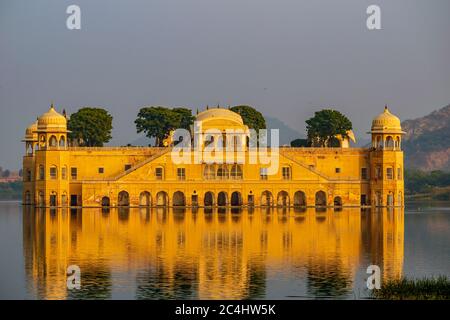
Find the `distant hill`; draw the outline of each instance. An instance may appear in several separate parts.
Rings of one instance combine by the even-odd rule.
[[[298,132],[290,127],[280,120],[276,118],[270,117],[265,117],[267,129],[279,129],[280,141],[280,146],[285,144],[289,145],[292,140],[299,138],[303,138],[306,136]],[[153,147],[154,139],[150,139],[144,136],[142,136],[133,141],[129,143],[134,146],[148,146],[150,143]]]
[[[412,120],[407,120],[402,123],[402,128],[406,133],[403,144],[403,149],[405,152],[405,166],[408,168],[415,168],[428,171],[433,170],[450,170],[450,105],[433,112],[426,116]]]

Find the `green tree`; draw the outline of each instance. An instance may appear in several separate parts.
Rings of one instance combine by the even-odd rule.
[[[163,140],[167,138],[172,130],[181,128],[189,130],[194,118],[190,109],[182,108],[176,108],[172,109],[160,106],[153,106],[151,107],[145,107],[141,108],[135,121],[137,132],[138,133],[144,132],[148,138],[155,138],[155,142],[156,146],[163,146]]]
[[[291,147],[309,147],[310,145],[308,139],[303,139],[299,138],[294,140],[290,142]]]
[[[339,134],[347,138],[347,131],[352,129],[352,123],[347,117],[338,111],[329,109],[325,109],[314,113],[314,117],[306,120],[307,128],[307,133],[308,139],[313,146],[324,147],[328,146],[329,147],[336,146],[336,141],[335,136]]]
[[[69,138],[80,146],[96,147],[100,147],[111,140],[112,123],[113,117],[105,109],[92,107],[85,107],[80,109],[75,113],[71,115],[68,121],[68,131],[70,129]]]
[[[249,128],[254,129],[258,131],[261,129],[266,129],[266,123],[265,119],[261,113],[254,108],[250,106],[246,105],[238,105],[240,106],[235,106],[229,109],[232,111],[238,113],[242,117],[244,124],[248,126]]]
[[[178,107],[171,110],[176,113],[180,115],[179,124],[179,128],[184,128],[182,129],[190,130],[190,128],[193,123],[195,118],[192,114],[191,110],[187,108]]]

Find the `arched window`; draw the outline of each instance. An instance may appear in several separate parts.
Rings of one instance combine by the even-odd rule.
[[[393,206],[394,204],[394,196],[392,192],[388,192],[390,193],[387,196],[387,206]]]
[[[57,147],[58,143],[57,142],[57,138],[53,135],[52,135],[49,140],[49,146],[53,148]]]
[[[33,153],[33,147],[31,143],[27,143],[26,146],[27,146],[26,148],[26,152],[28,156],[32,155]]]
[[[44,180],[45,178],[45,169],[43,165],[40,165],[39,168],[38,175],[38,179],[40,180]]]
[[[155,168],[155,176],[156,180],[163,180],[164,178],[164,169],[162,167],[159,167]]]
[[[64,192],[61,196],[61,205],[64,207],[68,206],[67,205],[67,194]]]
[[[381,136],[377,136],[376,139],[375,145],[374,147],[378,149],[382,149],[383,147],[382,139]]]
[[[385,145],[387,149],[392,149],[390,150],[394,149],[394,141],[392,137],[390,136],[389,135],[386,139],[386,143]]]
[[[207,180],[211,180],[215,179],[215,170],[214,165],[206,165],[204,169],[204,178]]]
[[[218,179],[228,179],[229,177],[229,173],[228,169],[226,165],[220,165],[217,171],[217,175]]]
[[[50,169],[50,179],[52,180],[56,180],[58,175],[57,176],[57,171],[58,171],[56,166],[51,166]]]
[[[399,136],[397,136],[396,139],[396,149],[400,150],[401,148],[401,141]]]
[[[59,143],[59,147],[64,148],[65,148],[66,144],[66,141],[64,136],[61,136],[60,139]]]
[[[41,207],[45,206],[45,197],[44,192],[40,191],[38,195],[38,205]]]
[[[386,177],[388,180],[392,180],[394,177],[393,178],[394,172],[393,174],[393,169],[392,167],[388,167],[386,170]]]
[[[231,178],[237,180],[243,179],[242,178],[242,169],[240,165],[235,164],[232,166],[231,173]]]

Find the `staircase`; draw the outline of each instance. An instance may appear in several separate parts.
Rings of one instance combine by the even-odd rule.
[[[148,158],[138,163],[134,166],[127,170],[112,178],[110,179],[113,180],[118,180],[136,170],[144,166],[152,161],[157,158],[167,153],[173,149],[169,147],[167,148],[162,148],[154,154]]]
[[[334,181],[344,181],[342,180],[351,181],[360,181],[360,179],[359,178],[349,177],[341,177],[337,178],[331,177],[327,175],[313,167],[314,168],[312,168],[301,161],[297,159],[293,156],[289,154],[290,153],[280,148],[280,154],[286,158],[294,162],[310,171],[327,180],[331,182]]]

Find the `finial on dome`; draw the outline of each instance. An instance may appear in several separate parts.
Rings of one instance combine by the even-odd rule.
[[[54,103],[52,99],[50,109],[54,109]]]
[[[386,103],[384,110],[386,112],[388,112],[388,110],[389,112],[388,107]]]
[[[199,112],[198,108],[197,107],[196,112],[197,116]]]
[[[217,107],[218,108],[220,108],[220,104],[218,102]]]
[[[207,105],[206,108],[206,110],[209,110],[209,105]]]

